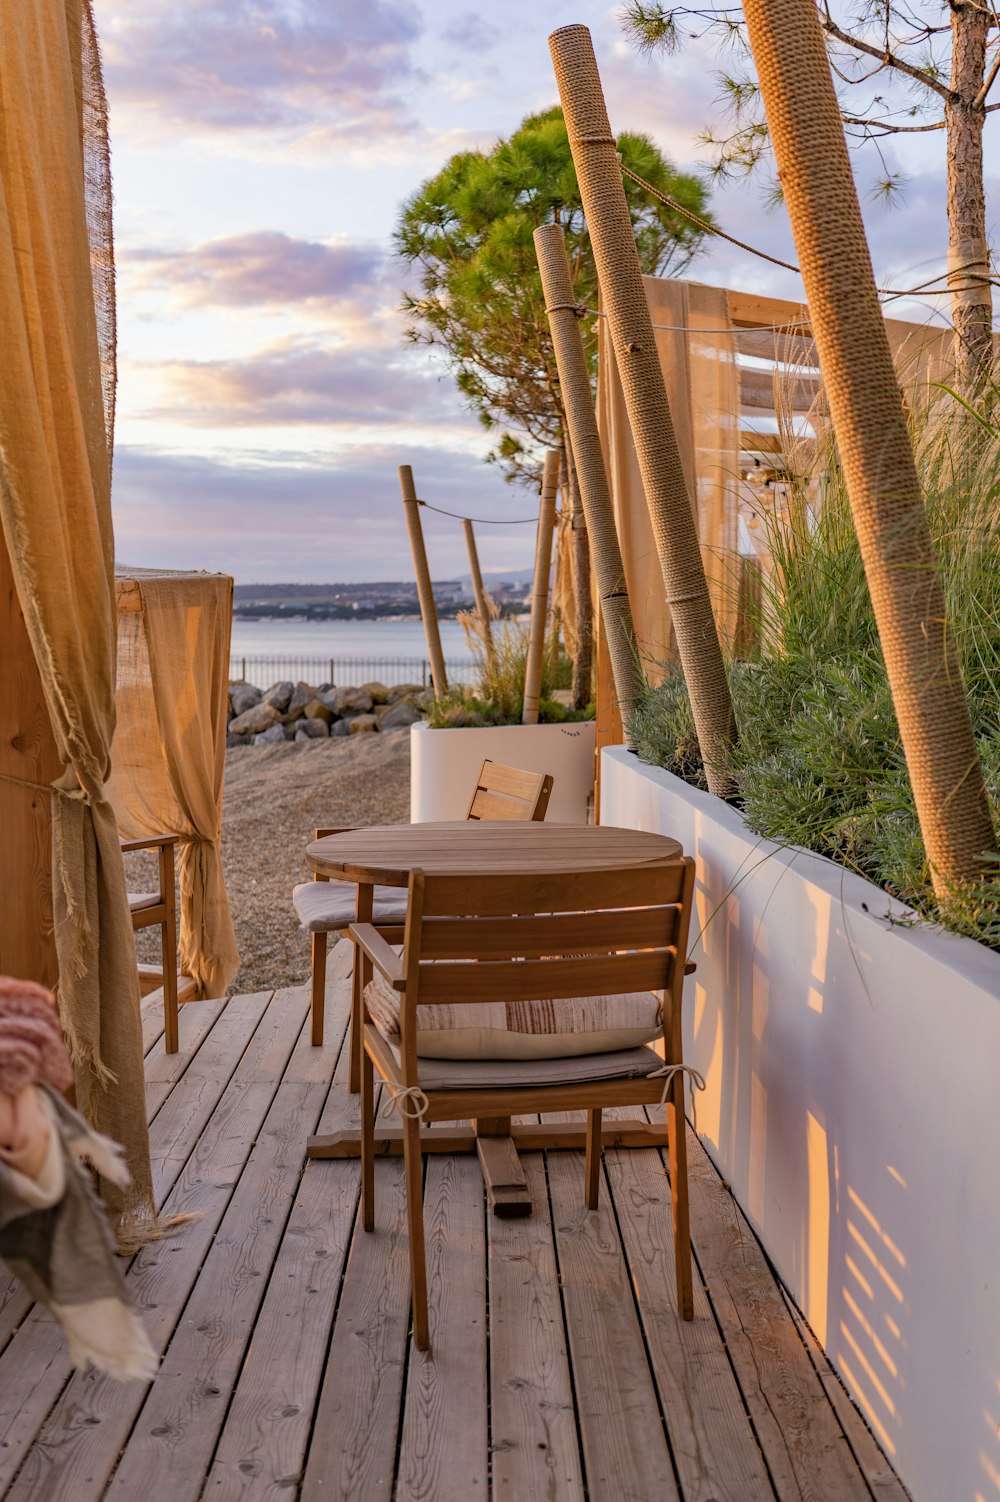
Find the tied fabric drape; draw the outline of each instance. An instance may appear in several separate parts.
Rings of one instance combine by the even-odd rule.
[[[137,1235],[154,1214],[145,1112],[138,984],[117,827],[106,793],[114,720],[116,623],[110,498],[114,376],[114,289],[106,114],[92,14],[87,0],[25,0],[0,7],[0,433],[0,516],[16,588],[41,680],[56,747],[65,770],[53,798],[53,898],[60,1020],[74,1060],[78,1107],[95,1127],[124,1145],[133,1183],[127,1192],[105,1185],[106,1200],[124,1228]]]
[[[222,575],[119,568],[118,715],[110,793],[122,837],[132,839],[170,831],[185,837],[179,851],[181,971],[196,981],[202,996],[223,996],[238,970],[239,958],[223,873],[220,845],[233,580]]]

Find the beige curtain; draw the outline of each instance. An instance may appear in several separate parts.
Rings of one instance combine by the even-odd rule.
[[[125,1145],[134,1183],[126,1197],[108,1189],[108,1201],[120,1219],[137,1228],[153,1214],[144,1096],[138,984],[117,827],[106,793],[113,730],[116,634],[110,494],[114,326],[113,267],[105,110],[92,17],[87,0],[23,0],[0,8],[0,519],[60,758],[67,769],[53,800],[53,895],[60,1017],[74,1058],[78,1104],[94,1125]]]
[[[233,580],[223,575],[119,569],[118,721],[109,791],[123,838],[138,838],[168,832],[184,835],[178,858],[180,890],[180,955],[182,972],[194,978],[203,996],[223,996],[238,970],[239,959],[222,866],[220,846]]]

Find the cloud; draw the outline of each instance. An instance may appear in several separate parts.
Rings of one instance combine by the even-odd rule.
[[[169,361],[143,367],[166,383],[167,403],[141,415],[204,427],[299,425],[345,426],[395,424],[405,420],[420,424],[452,424],[462,420],[464,409],[451,381],[430,373],[427,362],[394,361],[383,352],[350,346],[330,347],[318,342],[294,337],[280,341],[249,358],[206,361]]]
[[[121,108],[159,137],[166,119],[196,133],[276,131],[294,139],[317,130],[345,142],[362,140],[370,131],[405,124],[406,114],[397,91],[415,73],[408,53],[423,29],[418,9],[406,0],[338,0],[317,5],[311,0],[227,0],[226,6],[197,0],[105,0],[99,7],[106,80],[114,119]]]
[[[474,11],[465,11],[448,22],[442,30],[441,35],[446,43],[462,52],[484,53],[494,48],[503,35],[499,28],[491,25]]]
[[[409,551],[396,471],[400,463],[412,464],[421,495],[447,509],[497,517],[528,515],[537,504],[534,494],[505,485],[496,472],[469,455],[432,448],[397,445],[389,437],[384,444],[355,448],[325,463],[305,462],[295,454],[277,457],[248,453],[233,462],[120,445],[115,458],[113,498],[117,557],[127,565],[224,570],[240,581],[400,579],[410,575]],[[488,526],[478,533],[483,569],[520,568],[531,564],[535,531],[530,525]],[[463,536],[459,522],[425,511],[424,526],[433,577],[454,577],[468,570]]]
[[[186,304],[240,307],[279,305],[307,302],[334,306],[385,292],[391,261],[379,245],[346,241],[311,241],[272,230],[224,237],[183,250],[153,248],[129,249],[119,256],[120,268],[141,286],[167,289]]]

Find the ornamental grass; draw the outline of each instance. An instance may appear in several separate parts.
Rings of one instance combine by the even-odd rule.
[[[783,844],[801,846],[835,859],[879,885],[923,916],[1000,949],[1000,855],[990,853],[987,879],[938,901],[934,895],[846,491],[832,449],[820,455],[811,473],[791,478],[786,517],[764,517],[773,565],[763,582],[758,645],[747,660],[728,664],[740,736],[727,760],[738,803],[751,829]],[[1000,821],[1000,389],[993,385],[973,408],[948,388],[938,387],[913,425],[914,446],[945,589],[949,625],[957,647],[996,827]],[[704,788],[707,784],[686,689],[678,670],[668,667],[661,683],[646,690],[635,724],[639,757]]]

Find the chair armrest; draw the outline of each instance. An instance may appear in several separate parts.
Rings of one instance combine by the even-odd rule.
[[[131,840],[121,841],[121,849],[123,853],[131,852],[145,849],[155,849],[175,845],[186,841],[186,837],[178,834],[160,834],[153,836]]]
[[[405,978],[401,959],[372,924],[351,924],[347,931],[349,938],[353,940],[391,984],[394,989],[401,992],[405,989]]]

